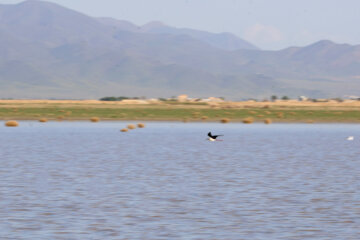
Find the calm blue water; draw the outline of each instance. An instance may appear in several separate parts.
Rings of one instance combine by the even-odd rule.
[[[0,239],[314,239],[360,239],[360,124],[250,124],[188,123],[146,123],[146,128],[123,133],[118,131],[130,122],[50,122],[46,123],[30,122],[20,122],[19,128],[7,128],[0,121]],[[205,142],[206,134],[210,130],[215,134],[225,134],[222,142]],[[356,136],[354,141],[344,140],[349,135]]]

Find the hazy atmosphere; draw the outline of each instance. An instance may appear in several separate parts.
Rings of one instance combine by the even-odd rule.
[[[360,1],[354,0],[56,0],[0,1],[0,239],[45,240],[83,239],[120,240],[167,240],[188,239],[251,240],[360,239],[360,153],[360,34],[358,30]]]
[[[201,0],[114,0],[48,0],[53,2],[92,16],[101,17],[111,17],[121,20],[127,20],[138,25],[143,25],[152,21],[160,21],[165,24],[180,28],[184,27],[218,33],[223,32],[231,32],[265,50],[277,50],[291,46],[304,46],[320,40],[327,39],[339,43],[360,44],[360,32],[356,30],[356,23],[360,22],[360,1],[354,0],[346,0],[342,1],[336,0],[304,0],[300,1],[278,0]],[[23,2],[19,0],[0,0],[2,4]]]
[[[105,96],[127,96],[153,98],[177,96],[183,93],[196,98],[221,97],[231,100],[258,99],[264,100],[275,94],[292,98],[303,96],[311,98],[342,98],[357,95],[360,87],[359,32],[354,30],[354,24],[360,20],[356,10],[359,3],[354,1],[337,2],[333,1],[207,1],[47,1],[29,0],[21,2],[15,1],[0,1],[0,42],[3,49],[0,53],[0,95],[4,98],[98,99]]]

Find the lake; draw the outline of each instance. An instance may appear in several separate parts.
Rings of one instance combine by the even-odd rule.
[[[130,122],[54,122],[42,123],[23,120],[18,128],[6,128],[2,120],[0,127],[0,239],[219,239],[360,239],[360,124],[244,124],[147,122],[145,129],[136,129],[125,133],[118,131]],[[209,130],[214,134],[224,134],[223,141],[215,142],[205,141]],[[355,136],[354,142],[345,140],[350,135]]]

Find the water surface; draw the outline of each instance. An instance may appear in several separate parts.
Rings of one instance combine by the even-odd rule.
[[[180,123],[160,122],[146,123],[146,128],[133,130],[126,133],[119,132],[129,122],[55,122],[41,123],[28,121],[20,123],[19,128],[6,128],[0,121],[0,239],[359,239],[360,231],[360,126],[355,124],[256,124]],[[225,134],[222,142],[205,142],[206,134],[210,130],[215,134]],[[354,141],[344,140],[349,135],[356,136]]]

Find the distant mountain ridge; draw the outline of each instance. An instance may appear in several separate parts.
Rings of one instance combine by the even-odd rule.
[[[160,22],[151,22],[142,26],[137,26],[127,21],[113,19],[111,18],[99,18],[99,21],[120,30],[136,32],[149,33],[162,34],[185,35],[204,42],[212,46],[220,49],[232,51],[237,50],[243,49],[254,50],[258,50],[259,48],[248,42],[242,39],[241,39],[230,33],[220,33],[216,34],[203,31],[196,30],[185,28],[174,28],[166,25]]]
[[[337,97],[347,95],[357,95],[360,88],[360,45],[338,44],[325,40],[303,47],[292,47],[277,51],[265,51],[231,34],[214,34],[198,30],[173,28],[157,22],[153,22],[143,26],[137,26],[129,22],[107,18],[94,18],[49,2],[31,0],[12,5],[0,5],[0,98],[99,98],[105,96],[132,96],[165,97],[186,93],[196,97],[221,96],[232,99],[253,98],[263,98],[274,94],[291,96],[306,95],[313,97]]]

